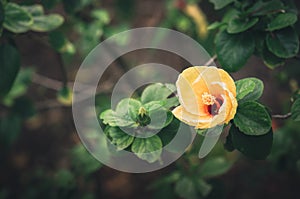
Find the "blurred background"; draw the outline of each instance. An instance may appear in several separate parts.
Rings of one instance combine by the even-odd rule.
[[[214,41],[216,30],[207,30],[208,25],[223,18],[224,11],[216,11],[213,4],[207,0],[38,0],[12,1],[21,5],[41,4],[47,14],[56,13],[64,17],[64,22],[60,27],[47,33],[31,31],[11,36],[20,53],[21,61],[21,69],[11,91],[0,106],[0,199],[13,198],[79,198],[86,199],[107,198],[112,199],[147,198],[236,198],[240,199],[265,198],[298,198],[300,194],[300,123],[277,119],[273,119],[274,138],[272,151],[267,160],[256,161],[245,157],[238,152],[225,152],[221,140],[210,155],[204,159],[198,159],[191,149],[176,162],[161,170],[143,174],[133,174],[117,171],[101,164],[90,155],[81,143],[74,126],[70,104],[72,86],[77,71],[85,57],[94,47],[106,38],[119,32],[133,28],[149,26],[167,27],[185,33],[200,43],[212,56],[215,54]],[[260,58],[252,56],[240,71],[231,74],[235,80],[247,77],[258,77],[264,82],[265,88],[261,102],[269,106],[272,113],[276,114],[289,112],[291,94],[299,89],[300,75],[299,59],[291,59],[283,66],[272,70],[265,66]],[[110,107],[110,93],[117,80],[129,69],[140,64],[154,62],[167,65],[181,71],[190,65],[184,59],[168,52],[156,50],[138,50],[124,55],[111,64],[100,81],[96,105],[100,112]],[[185,9],[187,4],[195,6],[193,12]],[[299,8],[300,4],[297,0],[295,7]],[[127,41],[125,37],[120,43]],[[3,35],[10,34],[4,31]]]

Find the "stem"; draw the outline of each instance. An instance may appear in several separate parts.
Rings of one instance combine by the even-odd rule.
[[[214,56],[207,61],[204,65],[205,66],[207,66],[211,64],[217,59],[217,55],[215,54]]]
[[[50,109],[60,108],[69,107],[65,105],[58,102],[57,101],[56,99],[51,99],[46,101],[40,102],[39,101],[36,105],[37,111],[42,112],[42,111],[46,111]]]
[[[61,70],[62,78],[62,82],[64,87],[66,87],[68,82],[67,72],[65,67],[64,64],[61,54],[57,53],[56,53],[58,58],[60,70]]]
[[[276,115],[272,115],[272,118],[277,119],[286,119],[290,117],[292,115],[290,111],[289,113],[282,115],[278,114]]]
[[[36,73],[33,74],[32,82],[33,82],[49,89],[53,89],[53,90],[57,91],[62,87],[63,83],[63,82],[49,78],[45,76],[40,75]]]

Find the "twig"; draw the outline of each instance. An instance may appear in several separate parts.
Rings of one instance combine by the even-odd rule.
[[[61,55],[62,54],[56,53],[57,57],[58,57],[59,65],[61,71],[62,77],[63,86],[66,87],[68,82],[67,72]]]
[[[39,101],[36,105],[36,108],[39,112],[44,111],[51,109],[57,108],[70,107],[68,106],[60,103],[55,99],[51,99],[49,100],[44,101],[40,102]]]
[[[292,115],[290,111],[289,113],[282,115],[278,114],[276,115],[272,115],[272,118],[277,119],[286,119],[290,117]]]
[[[57,91],[59,91],[61,88],[63,84],[63,82],[35,73],[33,75],[32,82],[39,85],[43,86],[43,87]],[[87,93],[91,91],[92,91],[91,86],[89,85],[77,82],[77,85],[80,89],[81,90]],[[106,93],[108,93],[108,89],[111,89],[109,88],[102,88],[104,87],[100,88],[98,86],[97,90],[97,94],[101,92]],[[67,86],[71,88],[73,88],[74,84],[74,82],[67,82]]]
[[[40,85],[46,88],[51,89],[56,91],[60,90],[63,84],[63,82],[49,78],[45,76],[40,75],[36,73],[33,74],[32,82]]]
[[[216,53],[214,56],[207,61],[204,65],[204,66],[208,66],[214,62],[217,58],[217,57]]]
[[[33,75],[32,82],[36,84],[40,85],[48,89],[52,89],[53,90],[58,91],[62,88],[63,82],[35,73]],[[85,95],[81,95],[77,98],[76,102],[78,103],[83,101],[89,98],[94,91],[94,89],[91,89],[91,86],[86,84],[78,83],[77,84],[77,85],[80,91],[81,92],[85,93]],[[37,109],[40,110],[46,110],[51,108],[55,108],[66,107],[66,105],[64,105],[56,101],[58,100],[55,99],[51,99],[53,100],[44,101],[37,104]],[[104,88],[106,87],[102,88],[98,87],[96,91],[96,94],[103,93],[109,93],[110,91],[110,87]],[[73,88],[74,84],[74,82],[69,82],[67,83],[68,87]]]

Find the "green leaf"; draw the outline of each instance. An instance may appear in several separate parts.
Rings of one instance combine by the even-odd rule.
[[[7,106],[11,106],[13,103],[14,99],[21,96],[26,93],[27,90],[30,83],[31,83],[31,79],[33,71],[31,68],[27,68],[25,69],[21,69],[18,74],[9,92],[3,99],[3,103]]]
[[[73,14],[81,10],[85,7],[91,3],[92,3],[92,0],[62,0],[63,5],[66,12],[70,14]]]
[[[169,185],[174,183],[179,180],[181,176],[180,171],[176,170],[177,171],[174,171],[170,173],[160,177],[159,179],[154,181],[154,182],[150,184],[149,189],[151,190],[158,189],[163,186],[167,184]],[[172,191],[173,193],[173,190]]]
[[[200,178],[196,180],[196,185],[198,190],[201,194],[203,197],[207,197],[210,192],[211,192],[213,188],[212,185],[208,184],[207,182]]]
[[[41,32],[46,32],[51,31],[57,28],[63,24],[64,20],[64,19],[61,15],[55,14],[49,14],[51,15],[47,15],[35,16],[33,18],[34,22],[31,26],[30,29],[34,31]]]
[[[268,30],[271,31],[277,30],[293,25],[297,20],[297,15],[293,13],[279,13],[268,25]]]
[[[254,101],[248,101],[243,103],[238,106],[237,112],[234,118],[234,123],[239,129],[241,131],[246,135],[255,136],[263,135],[269,132],[271,128],[271,119],[269,115],[264,106]]]
[[[171,92],[172,93],[176,92],[177,89],[175,84],[167,83],[164,84],[166,88],[168,88]]]
[[[124,24],[120,24],[113,26],[106,26],[104,27],[104,31],[103,33],[105,38],[108,38],[118,33],[124,31],[128,31],[126,30],[130,29],[130,25],[126,23],[122,23]],[[123,37],[119,37],[113,38],[113,41],[117,43],[118,43],[118,45],[124,46],[128,43],[130,39],[129,36],[125,36]]]
[[[44,10],[42,6],[38,4],[33,5],[21,6],[22,8],[28,12],[33,16],[39,16],[44,14]]]
[[[292,119],[295,121],[300,121],[300,98],[298,98],[293,104],[291,110],[292,115]]]
[[[59,187],[64,189],[73,188],[76,184],[75,176],[74,175],[71,171],[65,169],[61,169],[55,174],[54,181],[55,179],[55,184]]]
[[[3,44],[1,45],[0,46],[0,98],[6,95],[10,90],[13,85],[14,82],[18,73],[20,66],[20,57],[19,53],[16,48],[8,44]]]
[[[236,91],[237,95],[236,97],[239,103],[241,103],[247,101],[253,101],[258,100],[261,96],[263,92],[264,88],[263,82],[260,80],[256,78],[250,77],[252,78],[246,78],[239,80],[235,82],[236,86]]]
[[[21,119],[19,116],[15,115],[9,115],[3,118],[0,118],[0,146],[8,147],[12,145],[13,143],[17,138],[21,130]]]
[[[223,31],[217,35],[216,42],[216,51],[218,59],[220,63],[224,69],[230,72],[234,72],[240,69],[247,61],[249,57],[253,54],[255,47],[255,43],[252,36],[249,34],[244,33],[236,34],[230,34],[225,31]]]
[[[29,13],[30,13],[33,18],[33,23],[30,27],[30,29],[35,31],[42,32],[46,32],[51,31],[55,29],[61,25],[64,21],[63,17],[60,15],[56,14],[44,15],[44,10],[42,6],[38,4],[35,5],[25,6],[23,6],[21,7]]]
[[[134,152],[139,158],[147,161],[150,163],[152,163],[160,159],[160,156],[162,152],[162,142],[160,138],[156,135],[153,136],[148,138],[135,138],[131,147],[132,152]]]
[[[264,159],[270,154],[272,146],[273,138],[273,134],[272,129],[266,134],[259,136],[252,136],[246,135],[243,133],[239,131],[240,130],[233,125],[232,125],[230,129],[230,133],[234,147],[246,156],[255,159]]]
[[[161,138],[163,145],[164,146],[165,146],[171,142],[176,135],[178,131],[180,125],[180,121],[178,119],[174,118],[171,123],[160,131],[157,135]]]
[[[56,31],[52,31],[48,34],[49,38],[49,41],[51,45],[57,52],[71,54],[69,55],[73,55],[76,51],[75,47],[62,32]]]
[[[224,15],[223,20],[222,18],[222,22],[226,24],[230,22],[228,21],[234,20],[232,19],[237,18],[241,15],[240,11],[234,8],[229,8]]]
[[[134,139],[134,137],[127,134],[117,127],[107,127],[105,130],[105,131],[109,136],[110,137],[113,144],[116,145],[117,149],[118,150],[122,150],[130,146],[132,143]]]
[[[195,184],[193,180],[187,177],[183,177],[182,179],[181,177],[175,185],[175,190],[176,194],[182,198],[189,199],[195,199],[199,198],[197,192],[197,190]]]
[[[110,18],[109,14],[106,10],[98,9],[97,10],[93,10],[91,13],[91,16],[98,20],[102,23],[104,24],[108,24],[110,22]]]
[[[168,98],[165,100],[160,101],[163,107],[168,110],[173,107],[175,107],[179,105],[179,101],[177,97],[170,97],[172,98]]]
[[[124,98],[126,99],[122,99],[117,105],[116,109],[116,113],[120,116],[124,116],[125,118],[129,116],[133,121],[137,121],[138,120],[138,116],[139,110],[142,105],[141,102],[135,99],[131,98]]]
[[[281,10],[285,9],[285,8],[282,2],[279,0],[264,1],[260,0],[261,1],[255,1],[257,2],[253,3],[253,6],[252,6],[246,10],[246,13],[248,13],[252,15],[253,16],[258,16],[270,14],[275,11]]]
[[[48,10],[53,8],[53,6],[54,8],[56,4],[60,2],[60,0],[41,0],[42,5],[47,9],[48,9]]]
[[[235,150],[235,147],[233,145],[231,135],[229,134],[226,138],[226,140],[224,144],[224,148],[228,151],[231,152]]]
[[[0,2],[0,30],[2,27],[2,25],[4,21],[4,14],[5,16],[3,5],[1,1]],[[1,32],[0,35],[1,37]]]
[[[274,54],[279,57],[282,58],[289,58],[293,57],[298,53],[299,47],[299,40],[296,32],[293,28],[290,27],[276,31],[273,32],[267,35],[266,41],[268,49]]]
[[[255,42],[255,48],[256,52],[255,53],[261,56],[261,55],[263,51],[266,47],[265,41],[266,35],[266,33],[262,31],[253,31],[253,34],[252,32]]]
[[[153,101],[144,105],[145,109],[146,109],[151,120],[151,122],[147,127],[151,129],[161,129],[165,127],[171,123],[173,119],[173,115],[171,111],[170,111],[165,108],[164,107],[160,101]]]
[[[209,177],[213,177],[221,175],[225,173],[231,168],[232,164],[233,163],[227,160],[223,157],[212,157],[214,158],[207,159],[200,167],[200,168],[199,172],[201,177],[205,178]]]
[[[141,96],[141,101],[144,105],[145,104],[152,101],[159,101],[164,100],[174,92],[172,88],[168,87],[165,85],[161,83],[154,83],[156,84],[152,84],[145,88]]]
[[[105,111],[100,114],[100,119],[102,119],[104,124],[111,125],[109,126],[116,127],[127,127],[125,126],[131,127],[135,127],[137,126],[136,122],[132,120],[132,118],[128,115],[120,115],[118,114],[114,111],[110,109]]]
[[[82,144],[79,144],[72,148],[71,153],[71,166],[74,168],[75,172],[81,175],[87,175],[94,172],[100,168],[102,166],[100,162],[93,157],[86,149]]]
[[[57,100],[61,103],[65,105],[70,105],[72,104],[73,92],[69,87],[62,87],[57,93]]]
[[[107,125],[114,126],[124,127],[126,126],[130,127],[134,127],[138,126],[138,113],[140,106],[141,108],[141,103],[137,100],[130,98],[126,98],[122,100],[117,104],[116,111],[114,111],[110,109],[105,111],[100,114],[100,119],[102,119],[104,124],[109,124]]]
[[[4,10],[5,14],[5,17],[3,26],[8,30],[15,33],[23,33],[29,30],[31,25],[33,24],[33,19],[30,13],[28,12],[20,6],[14,3],[7,3],[5,6]]]
[[[119,20],[126,21],[132,21],[135,16],[135,14],[134,13],[137,8],[137,4],[136,4],[135,0],[125,0],[127,1],[121,0],[116,0],[114,9],[115,9],[116,13],[118,13],[118,16],[115,17]]]
[[[239,18],[235,18],[231,20],[230,20],[228,24],[227,31],[229,33],[233,34],[243,32],[254,26],[259,20],[259,18],[254,18],[248,19],[250,18],[243,19]]]
[[[202,136],[205,136],[208,130],[209,129],[196,129],[196,133]]]
[[[264,48],[261,56],[262,56],[263,61],[266,66],[271,69],[274,69],[280,66],[284,65],[284,63],[285,63],[283,58],[280,58],[275,55],[268,50],[269,49]]]
[[[190,28],[193,24],[193,23],[189,17],[185,15],[179,15],[175,23],[176,30],[177,28],[180,31],[184,32],[188,32],[190,29]]]
[[[212,30],[217,29],[226,24],[224,22],[220,22],[216,21],[217,22],[214,22],[207,27],[208,30]]]
[[[298,144],[300,140],[299,127],[299,123],[297,123],[291,120],[290,120],[285,123],[285,125],[275,131],[273,135],[273,142],[271,154],[268,157],[268,159],[276,169],[284,170],[295,171],[297,170],[297,162],[299,162],[299,157],[300,145]]]
[[[209,0],[210,2],[214,4],[214,9],[219,10],[217,9],[221,9],[233,2],[235,1],[233,0]]]

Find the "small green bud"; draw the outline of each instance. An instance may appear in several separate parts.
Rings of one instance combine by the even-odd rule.
[[[146,126],[151,123],[151,119],[148,115],[147,111],[144,107],[140,107],[139,109],[138,116],[138,121],[139,125],[144,126]]]
[[[140,107],[139,110],[138,115],[142,116],[142,118],[145,114],[146,116],[147,111],[144,107]]]

